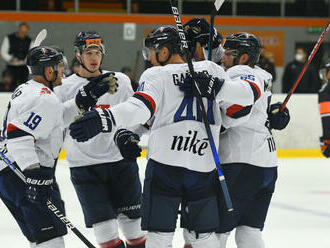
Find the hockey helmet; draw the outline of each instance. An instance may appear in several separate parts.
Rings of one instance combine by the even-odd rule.
[[[145,38],[144,43],[143,55],[146,60],[148,59],[149,55],[149,49],[147,48],[151,48],[155,49],[156,53],[160,50],[159,49],[165,46],[168,48],[171,54],[181,54],[181,46],[179,34],[178,30],[175,27],[171,26],[163,26],[156,28],[150,32],[148,36]]]
[[[232,50],[236,51],[236,58],[239,58],[242,54],[247,53],[249,56],[248,64],[255,64],[258,62],[261,52],[262,47],[260,41],[255,35],[248,33],[242,32],[244,33],[240,33],[232,34],[226,37],[226,40],[224,46],[225,49]]]
[[[29,50],[27,56],[27,66],[29,67],[31,74],[36,75],[44,75],[44,71],[45,67],[49,66],[53,67],[56,72],[57,70],[57,65],[63,61],[63,55],[59,52],[53,48],[48,46],[38,46]]]
[[[105,54],[105,48],[103,44],[103,41],[100,35],[95,31],[80,31],[76,36],[74,41],[74,45],[75,51],[81,54],[83,50],[89,47],[97,47],[101,50],[102,54]]]

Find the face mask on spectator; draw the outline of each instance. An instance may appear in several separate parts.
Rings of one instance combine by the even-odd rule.
[[[302,54],[298,53],[296,54],[295,55],[295,60],[299,62],[303,62],[303,58],[304,56]]]

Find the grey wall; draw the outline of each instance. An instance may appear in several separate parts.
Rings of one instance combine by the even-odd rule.
[[[136,40],[130,41],[123,40],[123,24],[95,23],[64,23],[48,22],[44,23],[38,22],[30,22],[30,35],[33,39],[41,29],[46,28],[48,32],[48,38],[42,43],[46,45],[56,44],[63,48],[66,55],[70,62],[74,55],[72,42],[76,33],[82,30],[97,30],[103,37],[107,52],[103,62],[103,67],[111,70],[118,71],[124,66],[134,67],[134,64],[137,50],[142,49],[142,40],[144,36],[145,29],[157,26],[157,24],[137,24],[136,36]],[[285,39],[284,64],[292,60],[294,47],[296,42],[305,42],[310,41],[315,43],[320,34],[309,34],[306,27],[271,27],[249,26],[243,26],[239,27],[235,26],[217,26],[219,30],[223,29],[248,30],[277,30],[284,31],[285,35]],[[16,30],[18,23],[14,22],[0,21],[0,38],[1,42],[5,35]],[[142,57],[139,58],[139,73],[141,73],[144,67],[144,63]],[[2,59],[0,59],[0,71],[2,71],[5,65]],[[325,42],[330,42],[330,35],[328,34],[325,38]],[[281,76],[279,73],[278,77],[280,80]],[[278,72],[282,71],[280,67]]]

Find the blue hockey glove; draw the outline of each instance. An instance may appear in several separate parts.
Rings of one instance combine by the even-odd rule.
[[[108,92],[112,94],[116,91],[118,86],[116,77],[114,77],[114,73],[109,72],[101,75],[97,77],[91,78],[89,79],[89,83],[82,87],[77,94],[75,98],[76,103],[79,108],[83,111],[87,111],[91,108],[94,107],[99,97],[103,95]]]
[[[98,134],[102,132],[111,132],[113,123],[115,125],[114,119],[109,109],[104,109],[98,108],[90,111],[84,112],[81,117],[74,122],[70,124],[69,128],[71,137],[75,139],[79,142],[84,142],[90,139]]]
[[[25,169],[23,172],[26,178],[27,187],[26,192],[26,196],[29,201],[33,203],[35,203],[46,204],[47,200],[50,200],[52,191],[53,191],[54,174],[54,170],[52,168],[42,167],[38,167],[40,168],[30,169]]]
[[[187,37],[186,37],[188,41],[192,42],[194,44],[198,41],[202,47],[206,48],[209,40],[210,25],[205,18],[193,18],[187,22],[184,26],[184,30]],[[218,33],[216,29],[214,27],[212,45],[212,49],[216,48],[220,45],[222,40],[222,36]]]
[[[118,147],[123,158],[130,160],[135,160],[136,158],[141,156],[141,151],[142,151],[138,144],[140,140],[139,135],[136,134],[129,130],[125,129],[120,129],[115,133],[114,137],[114,141],[115,143]]]
[[[214,100],[216,96],[219,92],[224,82],[224,80],[216,77],[213,77],[203,72],[199,72],[195,74],[195,78],[198,84],[198,85],[200,92],[200,94],[191,75],[190,74],[185,78],[183,83],[179,84],[179,89],[184,92],[185,97],[194,97],[199,96],[208,98],[210,100]]]
[[[320,137],[320,147],[323,155],[327,158],[329,158],[330,156],[330,139],[327,139],[323,137]]]
[[[290,117],[288,108],[285,107],[283,111],[281,113],[280,110],[282,103],[278,102],[279,103],[272,104],[270,107],[270,109],[268,114],[268,118],[270,123],[270,128],[272,129],[281,130],[285,128],[288,124],[290,120]]]

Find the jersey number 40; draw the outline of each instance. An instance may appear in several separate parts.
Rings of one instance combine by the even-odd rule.
[[[177,122],[187,120],[196,120],[202,122],[202,115],[201,108],[199,100],[195,97],[184,97],[179,107],[174,116],[174,122]],[[210,124],[215,124],[213,110],[213,101],[208,100],[207,109],[207,114],[208,120]]]

